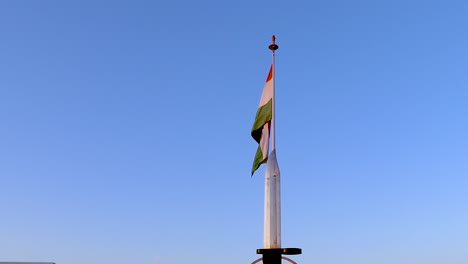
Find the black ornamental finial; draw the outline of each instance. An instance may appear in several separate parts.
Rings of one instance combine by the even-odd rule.
[[[273,52],[279,48],[278,44],[277,46],[275,42],[276,38],[274,34],[272,37],[272,43],[273,44],[269,45],[269,49],[273,51]]]

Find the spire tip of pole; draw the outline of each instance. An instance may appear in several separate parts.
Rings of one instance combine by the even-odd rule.
[[[269,49],[272,50],[273,53],[280,47],[275,43],[276,39],[275,35],[272,35],[272,43],[273,44],[269,45]]]

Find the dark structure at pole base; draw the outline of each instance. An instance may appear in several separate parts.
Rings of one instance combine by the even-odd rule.
[[[266,264],[281,264],[281,259],[282,255],[298,255],[302,253],[302,249],[298,248],[272,248],[270,249],[257,249],[257,254],[262,254],[263,263]]]

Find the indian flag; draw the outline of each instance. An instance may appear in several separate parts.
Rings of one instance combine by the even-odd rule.
[[[273,96],[274,91],[273,89],[274,85],[273,70],[273,65],[271,65],[267,79],[262,94],[252,129],[251,134],[255,141],[259,144],[254,160],[251,173],[253,174],[259,167],[263,163],[267,162],[268,156],[269,145],[270,131],[271,122],[272,118]]]

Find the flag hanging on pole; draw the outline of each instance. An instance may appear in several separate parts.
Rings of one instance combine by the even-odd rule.
[[[274,85],[273,70],[273,65],[271,65],[267,79],[262,94],[252,129],[251,134],[255,141],[259,144],[254,160],[251,173],[252,176],[257,169],[258,169],[260,165],[268,160],[269,141],[270,135],[270,129],[273,113],[272,115],[273,105],[273,89]]]

